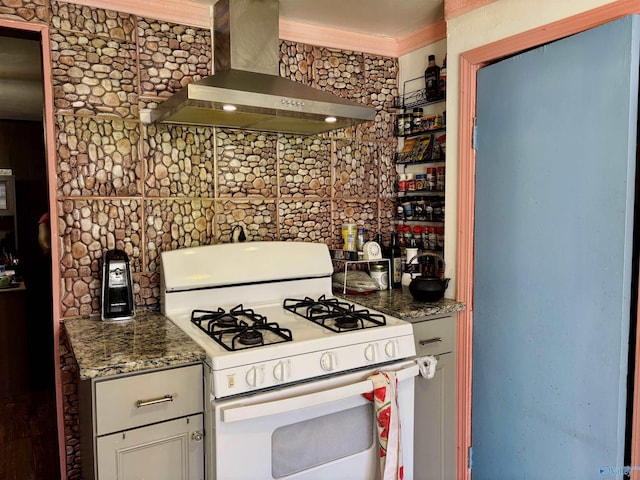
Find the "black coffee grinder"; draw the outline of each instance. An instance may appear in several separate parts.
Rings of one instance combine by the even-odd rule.
[[[133,285],[129,260],[127,254],[121,250],[114,249],[106,251],[103,261],[102,284],[102,301],[101,316],[102,320],[123,320],[133,318],[135,313],[133,289]]]

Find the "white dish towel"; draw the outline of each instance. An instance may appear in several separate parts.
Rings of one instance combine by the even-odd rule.
[[[438,360],[435,356],[424,356],[416,359],[416,362],[419,368],[420,374],[423,378],[427,379],[431,379],[435,376],[436,368]]]

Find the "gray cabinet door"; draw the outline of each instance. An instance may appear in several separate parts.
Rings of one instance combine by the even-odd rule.
[[[472,433],[472,475],[474,479],[496,479],[597,478],[623,465],[630,307],[636,154],[636,122],[638,98],[638,17],[628,17],[526,52],[479,70],[478,79],[473,328]]]

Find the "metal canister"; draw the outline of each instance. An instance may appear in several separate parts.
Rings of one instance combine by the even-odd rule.
[[[375,263],[370,266],[370,274],[371,278],[375,281],[378,290],[384,290],[388,289],[389,285],[388,278],[388,267],[386,263],[380,262],[379,263]]]

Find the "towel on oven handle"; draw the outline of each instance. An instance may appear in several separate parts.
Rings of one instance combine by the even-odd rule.
[[[438,361],[436,357],[430,355],[416,358],[416,364],[418,365],[421,376],[426,379],[431,379],[435,376],[436,368]]]
[[[398,380],[394,372],[377,372],[368,378],[373,382],[374,391],[363,394],[365,398],[374,403],[378,436],[381,475],[382,480],[402,480],[404,476],[404,471],[402,463],[402,456],[399,412],[397,398],[397,386]]]

